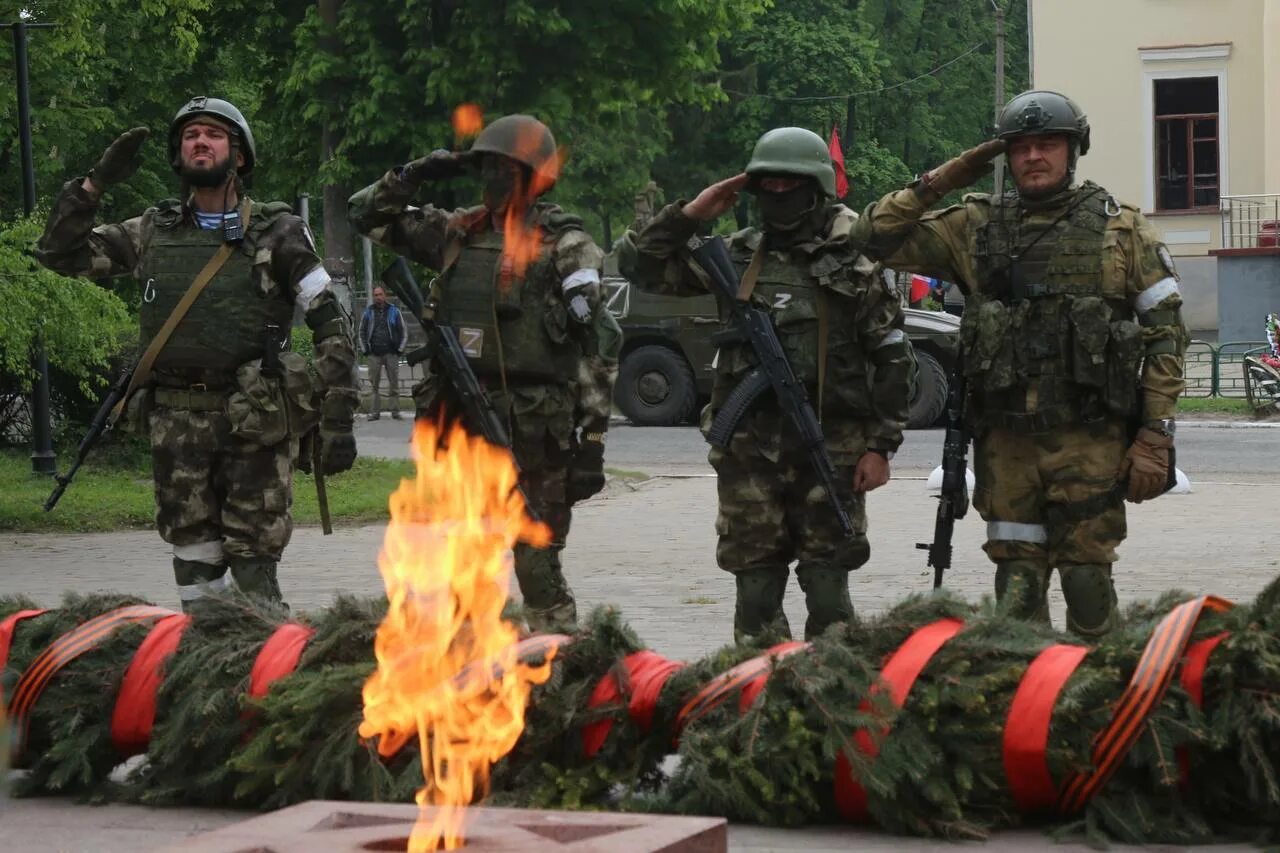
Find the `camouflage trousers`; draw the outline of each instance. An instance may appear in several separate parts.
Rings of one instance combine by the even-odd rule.
[[[1068,628],[1083,636],[1098,636],[1115,625],[1115,593],[1110,570],[1117,557],[1115,549],[1127,536],[1125,506],[1114,486],[1128,443],[1126,428],[1119,421],[1105,421],[1093,424],[1067,427],[1043,434],[1024,434],[1000,428],[988,431],[975,442],[975,507],[987,524],[986,553],[997,566],[996,591],[1001,600],[1013,594],[1012,610],[1025,617],[1048,621],[1047,592],[1051,571],[1057,568],[1068,609]]]
[[[527,496],[531,510],[551,529],[551,545],[543,550],[519,543],[514,550],[514,570],[525,606],[526,620],[534,631],[572,631],[576,625],[576,602],[563,571],[561,556],[570,528],[572,513],[567,495],[573,428],[574,401],[567,387],[549,385],[514,386],[505,391],[489,388],[490,399],[507,426],[512,442],[513,456],[520,470],[518,481]],[[454,417],[447,392],[443,392],[438,377],[429,376],[412,389],[418,418],[441,419]]]
[[[247,591],[279,600],[274,568],[291,536],[292,464],[297,442],[291,438],[272,446],[249,443],[231,435],[228,416],[222,411],[195,411],[157,406],[148,417],[156,501],[156,526],[163,540],[173,546],[175,575],[184,603],[223,587],[228,564],[238,585]]]
[[[796,575],[807,600],[806,638],[819,634],[830,624],[846,620],[853,614],[846,575],[866,563],[870,557],[864,495],[852,491],[854,465],[866,447],[855,423],[832,420],[823,423],[836,473],[837,491],[857,533],[852,539],[845,536],[819,479],[791,424],[775,409],[765,408],[750,414],[740,423],[727,450],[713,447],[708,459],[718,475],[717,561],[720,568],[734,574],[738,592],[734,631],[739,641],[769,631],[791,633],[781,606],[792,562],[796,562]],[[704,412],[704,427],[709,425],[709,414]]]

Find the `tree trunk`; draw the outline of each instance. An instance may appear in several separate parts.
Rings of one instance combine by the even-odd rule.
[[[346,183],[326,183],[323,187],[322,197],[323,203],[324,265],[331,279],[334,292],[347,309],[351,311],[351,288],[354,277],[354,248],[351,231],[346,214],[347,200],[351,193],[350,188]],[[332,161],[342,138],[342,118],[338,113],[336,98],[339,87],[330,85],[325,96],[328,105],[321,134],[321,164]],[[318,4],[320,17],[326,29],[320,40],[320,49],[335,55],[341,51],[336,32],[342,0],[319,0]]]

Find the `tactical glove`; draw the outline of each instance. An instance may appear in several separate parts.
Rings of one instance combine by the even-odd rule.
[[[319,427],[320,459],[323,472],[328,476],[351,469],[357,454],[353,430],[355,401],[354,394],[334,389],[327,394],[321,406],[321,419]]]
[[[575,449],[570,463],[567,494],[570,503],[576,503],[592,496],[602,490],[605,484],[604,463],[604,441],[605,435],[603,431],[584,432]]]
[[[136,127],[120,135],[104,152],[89,173],[89,177],[96,186],[104,189],[108,186],[126,181],[137,171],[143,159],[138,152],[150,133],[146,127]]]
[[[407,183],[416,186],[428,181],[445,180],[462,175],[465,171],[471,159],[470,154],[453,152],[443,149],[438,149],[401,167],[399,177]]]
[[[917,192],[927,198],[925,191],[933,197],[926,199],[931,203],[957,189],[970,186],[992,169],[991,162],[1006,150],[1005,140],[989,140],[964,152],[922,176]]]
[[[1170,450],[1173,446],[1173,438],[1147,428],[1141,428],[1126,454],[1120,469],[1120,481],[1127,481],[1127,500],[1136,503],[1155,498],[1164,493],[1168,480],[1170,457]]]

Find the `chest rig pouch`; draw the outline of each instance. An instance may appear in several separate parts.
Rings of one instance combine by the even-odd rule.
[[[990,219],[974,234],[979,286],[962,320],[961,335],[967,354],[966,363],[978,416],[993,424],[1029,431],[1042,431],[1108,414],[1129,418],[1137,404],[1137,379],[1141,356],[1141,332],[1128,305],[1124,281],[1108,281],[1104,270],[1124,267],[1105,263],[1106,253],[1120,249],[1106,238],[1109,220],[1117,211],[1107,192],[1087,181],[1077,192],[1085,197],[1063,218],[1045,224],[1050,231],[1037,239],[1019,234],[1023,220],[1015,194],[993,202]],[[1028,397],[1035,399],[1033,410],[1028,410]]]
[[[253,270],[255,250],[252,234],[239,245],[188,310],[164,348],[157,355],[155,371],[233,374],[240,365],[263,356],[265,331],[271,324],[287,329],[292,321],[294,303],[281,292],[265,293],[256,285]],[[143,299],[140,311],[140,344],[144,349],[164,323],[193,280],[223,242],[222,229],[201,230],[183,221],[180,207],[176,205],[162,207],[154,216],[141,268]]]
[[[527,267],[523,279],[516,279],[503,269],[503,235],[490,230],[474,234],[440,282],[442,321],[453,327],[462,348],[478,377],[522,382],[563,383],[577,375],[578,347],[569,336],[567,311],[559,294],[559,277],[545,244],[539,257]]]

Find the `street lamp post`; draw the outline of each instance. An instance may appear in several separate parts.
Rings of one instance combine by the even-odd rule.
[[[20,150],[21,158],[24,213],[29,216],[34,211],[36,203],[34,169],[32,148],[27,50],[27,30],[53,28],[53,24],[29,23],[18,21],[7,25],[13,32],[16,71]],[[56,472],[56,458],[52,446],[49,388],[49,372],[47,356],[41,339],[37,338],[32,357],[37,376],[31,398],[31,411],[33,427],[32,471],[36,474],[53,476]]]

